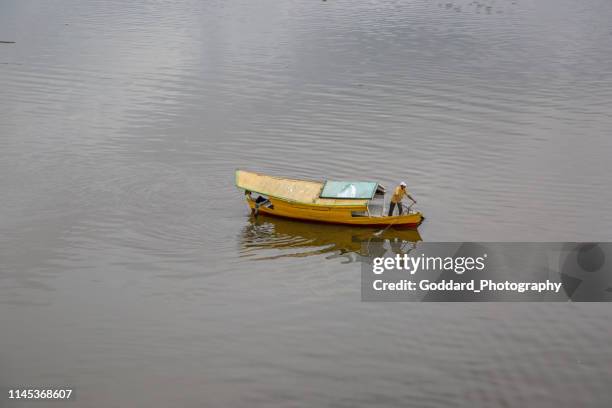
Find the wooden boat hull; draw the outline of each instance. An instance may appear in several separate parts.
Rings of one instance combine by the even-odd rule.
[[[359,209],[354,206],[337,206],[311,205],[291,202],[270,197],[271,206],[258,206],[257,212],[269,215],[307,221],[358,226],[371,227],[414,228],[421,224],[423,217],[421,213],[414,213],[391,216],[353,216],[353,212]],[[256,202],[249,196],[247,196],[247,202],[252,211],[256,210]]]
[[[417,228],[388,228],[355,226],[313,222],[307,222],[260,213],[258,217],[252,217],[243,229],[240,238],[242,256],[252,256],[260,259],[292,257],[300,257],[323,254],[334,254],[334,256],[346,256],[351,253],[367,256],[378,251],[378,244],[387,241],[395,248],[402,248],[423,240]],[[275,249],[282,250],[278,253],[268,252]]]

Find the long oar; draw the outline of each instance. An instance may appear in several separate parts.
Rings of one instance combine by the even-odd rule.
[[[396,219],[386,227],[383,229],[373,234],[373,236],[379,237],[380,236],[388,229],[395,224],[398,220],[399,219]],[[407,209],[407,214],[409,214],[412,207],[415,203],[414,200],[413,202]],[[399,205],[405,206],[400,201]]]

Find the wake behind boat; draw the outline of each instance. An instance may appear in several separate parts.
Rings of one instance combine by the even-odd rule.
[[[317,181],[302,180],[278,177],[240,170],[236,170],[236,186],[244,190],[247,202],[253,213],[263,213],[283,217],[309,221],[360,226],[410,228],[417,227],[423,220],[422,214],[409,208],[406,213],[394,216],[384,215],[385,203],[385,188],[377,182],[365,181],[339,181],[335,180]]]

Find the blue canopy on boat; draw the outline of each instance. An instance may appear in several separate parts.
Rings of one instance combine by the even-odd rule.
[[[376,182],[354,181],[337,181],[327,180],[324,185],[320,195],[321,198],[348,199],[372,199],[376,192],[378,184]]]

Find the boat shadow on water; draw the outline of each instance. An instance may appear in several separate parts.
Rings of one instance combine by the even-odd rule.
[[[385,254],[385,247],[390,247],[394,253],[408,253],[416,247],[416,243],[422,240],[418,230],[414,229],[370,228],[304,222],[260,214],[258,217],[250,216],[247,224],[242,230],[240,237],[240,257],[250,257],[254,260],[268,260],[291,257],[307,257],[317,255],[328,255],[325,259],[339,259],[344,263],[356,262],[367,256],[379,256]]]

